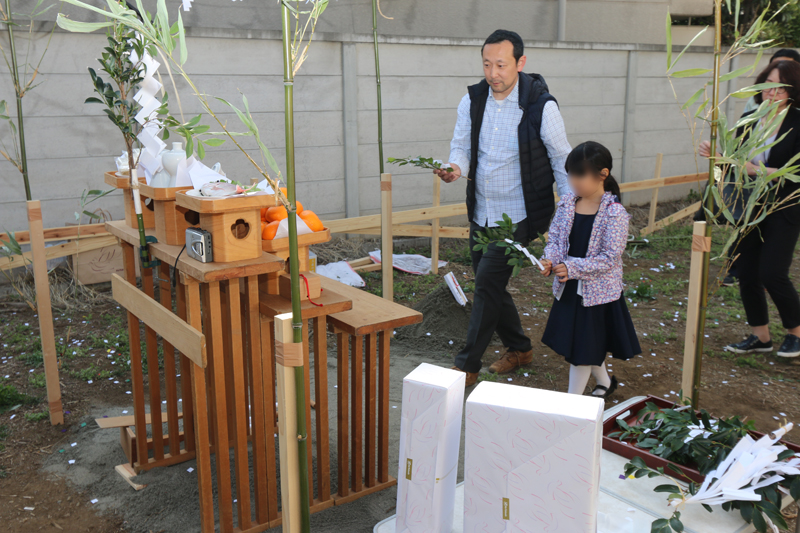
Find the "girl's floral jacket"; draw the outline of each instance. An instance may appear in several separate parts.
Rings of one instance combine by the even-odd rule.
[[[582,280],[583,306],[587,307],[612,302],[619,298],[623,289],[622,275],[623,271],[622,255],[626,245],[630,216],[614,195],[606,191],[602,199],[593,225],[586,258],[573,258],[568,255],[570,233],[574,222],[577,197],[570,192],[561,198],[550,226],[548,240],[545,250],[545,257],[555,265],[563,263],[567,266],[569,279]],[[555,277],[553,284],[553,295],[559,295],[562,283]]]

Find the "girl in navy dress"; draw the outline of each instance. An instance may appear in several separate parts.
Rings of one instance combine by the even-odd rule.
[[[609,377],[605,364],[606,354],[610,352],[615,358],[626,360],[642,352],[623,295],[623,270],[622,255],[626,245],[630,217],[619,201],[620,193],[618,184],[611,174],[612,157],[608,149],[596,142],[588,141],[576,147],[569,155],[565,165],[572,192],[561,198],[550,228],[543,262],[545,276],[555,273],[553,288],[555,299],[542,341],[570,363],[569,394],[583,394],[591,374],[597,383],[591,395],[607,398],[619,385],[615,377]]]

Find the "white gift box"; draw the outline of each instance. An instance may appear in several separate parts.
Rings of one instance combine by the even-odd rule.
[[[466,401],[465,455],[464,532],[494,533],[499,532],[595,533],[600,469],[603,399],[491,382],[481,382]]]
[[[466,373],[423,363],[404,378],[400,434],[396,532],[423,533],[451,533],[454,516],[454,502],[463,409],[463,403]]]

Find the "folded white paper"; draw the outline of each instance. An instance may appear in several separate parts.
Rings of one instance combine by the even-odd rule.
[[[142,150],[140,153],[139,162],[138,160],[139,165],[152,175],[155,175],[156,172],[162,168],[161,159],[152,155],[149,150]]]
[[[187,167],[187,171],[194,189],[200,189],[204,184],[222,179],[221,175],[217,173],[197,159],[196,159]]]
[[[156,157],[166,148],[166,143],[161,138],[157,137],[161,130],[161,126],[155,122],[147,122],[143,127],[141,132],[136,136],[151,156]]]
[[[144,105],[155,97],[157,93],[161,88],[162,84],[152,76],[148,76],[143,79],[140,85],[140,89],[134,96],[134,100],[141,105]]]
[[[481,382],[466,401],[466,420],[464,532],[490,533],[512,531],[579,533],[595,533],[597,525],[597,506],[599,483],[603,403],[602,399],[490,382]]]
[[[280,221],[277,231],[274,239],[279,239],[288,237],[289,233],[288,228],[288,219],[284,219]],[[301,235],[311,233],[313,232],[301,217],[297,216],[296,218],[297,228],[297,236]],[[258,193],[261,194],[266,194],[264,193]]]
[[[453,524],[455,491],[459,451],[465,380],[465,373],[423,363],[404,378],[403,387],[398,479],[396,533],[450,533]]]
[[[176,174],[176,180],[175,187],[193,186],[191,178],[188,172],[188,167],[192,165],[196,160],[193,155],[186,159],[181,159],[178,164]]]

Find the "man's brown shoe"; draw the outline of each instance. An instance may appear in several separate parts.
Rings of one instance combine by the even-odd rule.
[[[465,388],[472,386],[476,384],[478,380],[478,374],[480,373],[474,372],[467,372],[453,365],[452,369],[457,371],[464,372],[466,375],[465,384]]]
[[[532,362],[532,351],[523,352],[510,350],[507,350],[500,359],[492,364],[489,368],[489,372],[494,373],[507,373]]]

